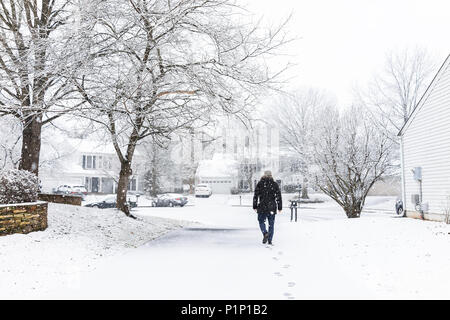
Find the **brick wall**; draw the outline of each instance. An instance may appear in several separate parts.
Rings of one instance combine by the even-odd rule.
[[[47,221],[48,203],[44,202],[36,202],[36,203],[1,205],[0,208],[0,236],[16,233],[20,233],[24,234],[35,231],[43,231],[48,227]]]
[[[79,196],[74,196],[55,194],[39,194],[39,200],[48,202],[73,205],[81,206],[82,202],[82,198]]]

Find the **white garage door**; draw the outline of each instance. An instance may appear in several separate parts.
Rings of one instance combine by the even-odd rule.
[[[232,186],[232,180],[227,178],[211,178],[209,179],[203,179],[202,178],[201,183],[205,183],[209,185],[212,189],[213,195],[214,193],[221,194],[230,194]]]

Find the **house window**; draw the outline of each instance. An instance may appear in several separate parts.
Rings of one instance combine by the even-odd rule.
[[[90,177],[85,177],[85,185],[86,189],[90,192],[91,190],[91,186],[90,188],[91,182],[91,181]]]
[[[128,182],[128,191],[136,191],[136,179],[134,178],[132,179]]]
[[[103,169],[111,169],[111,163],[110,165],[111,159],[110,161],[111,157],[109,157],[99,156],[99,167],[100,169],[100,165]]]
[[[95,169],[96,167],[96,156],[84,155],[83,156],[82,161],[82,165],[83,169]]]
[[[86,167],[87,169],[91,169],[92,167],[92,156],[87,156],[86,159],[87,160],[86,163]]]

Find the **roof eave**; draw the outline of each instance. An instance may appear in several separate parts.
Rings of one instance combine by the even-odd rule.
[[[413,116],[418,108],[424,101],[425,96],[426,96],[435,82],[438,76],[442,71],[446,65],[450,62],[450,54],[449,54],[435,75],[427,88],[419,101],[414,108],[407,120],[403,125],[399,132],[398,132],[397,136],[402,136],[412,120]]]

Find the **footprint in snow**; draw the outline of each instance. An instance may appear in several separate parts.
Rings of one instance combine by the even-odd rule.
[[[279,277],[284,276],[279,272],[274,272],[274,276],[275,275]]]

